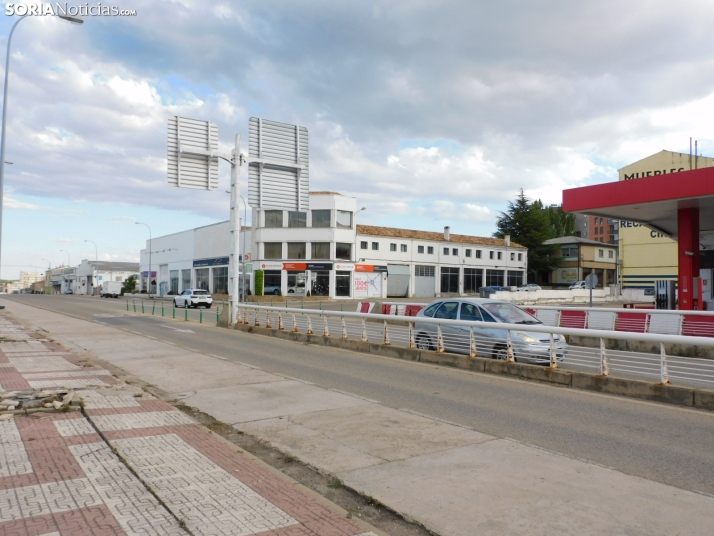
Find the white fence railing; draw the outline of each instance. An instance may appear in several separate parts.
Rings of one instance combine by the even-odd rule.
[[[439,352],[446,351],[467,354],[473,357],[483,357],[541,364],[554,368],[560,367],[608,375],[645,379],[658,382],[714,388],[714,360],[668,355],[664,345],[672,345],[710,348],[714,347],[714,338],[655,333],[637,333],[604,329],[589,329],[538,324],[531,325],[424,318],[404,318],[405,325],[393,325],[394,315],[272,307],[263,305],[241,304],[239,308],[239,323],[304,333],[388,344],[396,344],[411,348],[429,349]],[[612,342],[617,340],[649,343],[660,351],[656,354],[612,348]],[[600,342],[597,348],[567,345],[564,337],[593,337]]]

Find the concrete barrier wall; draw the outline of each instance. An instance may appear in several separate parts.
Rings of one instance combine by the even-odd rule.
[[[714,411],[714,391],[669,385],[577,372],[519,363],[508,363],[504,361],[476,357],[472,358],[466,355],[426,351],[320,335],[310,335],[283,330],[265,328],[242,324],[235,324],[234,329],[249,333],[253,333],[298,342],[345,349],[365,353],[486,373],[506,375],[522,379],[550,383],[565,387],[586,390]]]

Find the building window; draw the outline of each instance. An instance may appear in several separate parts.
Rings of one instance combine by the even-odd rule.
[[[352,213],[348,211],[336,210],[336,227],[341,228],[352,229]]]
[[[482,269],[464,268],[464,293],[477,293],[479,288],[483,286],[482,279]]]
[[[494,253],[493,251],[489,251],[489,259],[492,260],[494,259]]]
[[[600,249],[598,251],[598,256],[599,258],[603,258],[604,256],[604,250]]]
[[[406,253],[407,251],[407,245],[405,244],[401,244],[400,248],[402,253],[403,252]]]
[[[306,220],[307,214],[304,212],[289,211],[288,214],[288,227],[306,227]]]
[[[330,242],[313,242],[311,245],[311,259],[330,259]]]
[[[430,246],[428,246],[427,249],[427,253],[430,254],[434,254],[434,247]]]
[[[264,245],[264,259],[282,259],[282,242],[265,242]]]
[[[390,243],[390,251],[392,252],[396,252],[397,250],[397,244],[395,243]]]
[[[502,260],[502,252],[499,251],[497,254],[497,258],[498,260]]]
[[[265,227],[270,228],[276,228],[283,227],[283,211],[275,210],[265,210]]]
[[[351,255],[351,243],[336,243],[336,247],[335,258],[341,260],[351,260],[352,256]]]
[[[574,245],[572,246],[565,246],[561,247],[561,257],[566,258],[573,258],[577,259],[578,255],[578,247]]]
[[[441,293],[459,293],[459,268],[451,267],[442,267],[440,271],[441,273]]]
[[[420,245],[418,247],[418,252],[419,254],[423,254],[424,252],[424,246]]]
[[[329,296],[329,271],[311,271],[311,289],[312,287],[311,296]]]
[[[331,211],[329,210],[312,210],[312,227],[330,227]]]
[[[465,249],[465,257],[471,257],[472,255],[472,250],[470,249]]]
[[[448,247],[444,247],[443,250],[443,254],[446,256],[450,255],[449,254],[449,249]]]
[[[480,250],[476,250],[475,253],[475,258],[480,259],[482,258],[482,251]]]
[[[185,270],[181,270],[182,280],[182,286],[181,291],[187,290],[191,288],[191,269],[183,269]]]
[[[213,270],[213,293],[221,295],[228,295],[228,267],[214,267]]]
[[[452,251],[452,255],[457,256],[458,256],[459,252],[458,254],[458,250],[457,248],[453,248]]]
[[[610,258],[614,258],[614,252],[613,250],[609,250],[608,253],[608,257]]]
[[[435,267],[426,265],[415,265],[415,277],[435,277]]]
[[[366,241],[361,241],[360,244],[360,249],[366,250],[367,248],[368,250],[368,242]]]
[[[515,260],[515,253],[510,253],[510,260],[513,261]]]
[[[379,250],[379,243],[377,242],[372,242],[372,250]]]
[[[519,287],[523,285],[523,271],[511,271],[509,270],[507,275],[508,279],[508,286],[513,287]]]
[[[195,270],[196,276],[196,288],[204,290],[209,291],[209,268],[201,268]]]
[[[339,297],[350,297],[351,279],[351,272],[347,271],[337,271],[335,279],[336,284],[335,291],[335,295]]]
[[[179,294],[179,270],[170,270],[170,291],[174,294]]]
[[[522,261],[522,253],[518,253],[518,261]]]
[[[504,270],[498,270],[486,269],[486,286],[502,286],[504,281]]]
[[[281,288],[281,270],[264,270],[264,295],[269,294],[279,295]]]
[[[298,242],[292,243],[288,242],[288,253],[287,258],[292,259],[301,260],[306,259],[306,242]]]

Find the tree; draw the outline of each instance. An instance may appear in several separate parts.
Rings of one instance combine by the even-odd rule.
[[[135,289],[136,285],[136,279],[134,276],[130,276],[124,281],[122,289],[122,295],[126,293],[133,293]]]
[[[506,235],[510,235],[512,241],[528,248],[528,254],[529,280],[533,280],[532,276],[534,272],[538,274],[551,271],[559,266],[558,247],[554,245],[545,245],[544,242],[552,237],[551,221],[541,201],[531,202],[521,189],[519,194],[514,202],[509,202],[508,212],[502,212],[497,221],[497,230],[493,236],[501,239]]]
[[[563,211],[561,206],[550,206],[544,209],[548,220],[551,231],[551,235],[550,238],[556,238],[566,236],[575,236],[576,216],[572,213],[567,213]]]

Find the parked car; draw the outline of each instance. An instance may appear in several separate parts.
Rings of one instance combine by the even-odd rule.
[[[538,291],[543,289],[539,286],[539,285],[531,283],[532,284],[527,284],[518,288],[517,290],[523,292],[533,292]]]
[[[280,295],[281,291],[281,287],[276,285],[275,286],[271,285],[269,286],[264,286],[263,291],[263,295]]]
[[[73,290],[72,289],[68,289],[64,291],[64,294],[70,295],[73,294]]]
[[[573,283],[569,288],[569,290],[584,289],[588,288],[587,287],[585,281],[580,281]]]
[[[480,321],[494,323],[494,328],[474,327],[477,351],[480,356],[506,360],[507,356],[507,330],[497,328],[497,323],[520,324],[524,326],[523,330],[511,330],[511,341],[515,360],[519,362],[542,364],[550,364],[550,337],[548,333],[529,332],[526,326],[543,324],[538,319],[522,309],[510,303],[497,300],[480,298],[457,298],[437,300],[418,312],[415,319],[415,340],[418,348],[424,350],[437,350],[437,324],[419,322],[420,318],[426,317],[453,320]],[[470,329],[466,326],[451,326],[444,324],[442,328],[442,340],[446,351],[457,353],[470,353]],[[554,335],[557,362],[562,362],[567,354],[569,347],[562,335]]]
[[[187,289],[181,294],[175,297],[173,301],[175,307],[183,307],[187,308],[194,307],[199,307],[201,306],[210,309],[213,301],[212,297],[207,290],[199,289]]]
[[[479,291],[493,292],[504,290],[504,287],[496,285],[492,285],[490,286],[481,287],[480,286]]]

